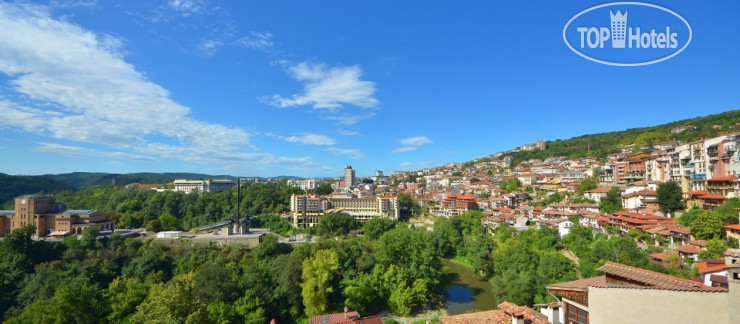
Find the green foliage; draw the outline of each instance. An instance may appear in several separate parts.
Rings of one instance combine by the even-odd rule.
[[[577,195],[583,195],[584,192],[598,188],[597,187],[599,182],[598,178],[595,174],[594,176],[587,177],[578,184],[577,189]]]
[[[303,302],[307,315],[314,315],[326,313],[330,306],[330,294],[334,292],[334,282],[337,278],[336,273],[339,261],[336,252],[328,250],[320,250],[311,257],[303,262],[302,289]]]
[[[506,191],[507,192],[511,192],[519,190],[521,187],[521,182],[518,178],[514,178],[512,179],[503,181],[499,184],[499,188]]]
[[[698,239],[705,240],[709,240],[715,238],[719,238],[723,233],[723,223],[721,219],[717,216],[711,213],[704,212],[698,214],[694,219],[691,224],[691,230],[693,235]]]
[[[618,211],[622,209],[622,204],[621,200],[620,191],[618,187],[612,187],[605,197],[601,199],[600,204],[600,210],[605,213],[613,213]]]
[[[407,220],[413,216],[419,214],[419,205],[412,199],[410,195],[403,193],[399,193],[397,197],[400,207],[400,220]]]
[[[707,241],[707,245],[706,249],[699,254],[699,258],[706,260],[707,259],[711,259],[720,258],[724,257],[724,253],[728,247],[723,240],[718,238],[714,238]]]
[[[45,178],[41,176],[13,176],[2,173],[0,173],[0,204],[10,200],[15,197],[26,194],[43,193],[55,193],[65,190],[72,189],[72,187],[60,182]]]
[[[333,191],[333,190],[330,183],[324,183],[317,185],[314,190],[314,193],[318,195],[329,195],[334,192]]]
[[[682,199],[683,194],[680,185],[673,181],[670,181],[659,184],[657,191],[657,201],[660,206],[662,211],[667,212],[671,212],[683,208]]]
[[[375,240],[381,237],[383,233],[393,229],[397,226],[398,222],[392,219],[386,218],[374,218],[369,220],[362,226],[363,234],[371,240]]]
[[[328,213],[319,217],[319,223],[317,226],[317,234],[323,236],[343,236],[347,235],[352,231],[359,228],[360,224],[351,216],[346,214]]]
[[[551,204],[556,203],[563,201],[564,197],[558,193],[556,192],[550,195],[545,199],[538,204],[541,206],[547,206]]]
[[[676,219],[676,223],[680,225],[687,226],[691,226],[692,223],[696,217],[697,216],[702,213],[707,213],[707,211],[699,208],[695,207],[683,213]]]
[[[251,226],[254,228],[267,228],[273,232],[283,235],[287,235],[293,232],[293,227],[289,221],[275,214],[265,214],[252,218],[251,219]]]

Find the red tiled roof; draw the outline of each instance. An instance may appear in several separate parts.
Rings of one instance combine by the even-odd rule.
[[[692,191],[686,192],[687,195],[698,196],[700,196],[707,195],[707,191],[701,190],[695,190],[697,191]]]
[[[545,324],[549,323],[547,317],[543,314],[525,306],[521,306],[505,301],[498,305],[499,310],[486,311],[448,316],[441,317],[440,320],[442,324],[476,324],[480,323],[487,324],[507,324],[511,323],[512,315],[519,317],[524,317],[525,323],[538,324]]]
[[[608,261],[604,265],[596,270],[603,272],[608,276],[614,276],[637,282],[644,288],[683,291],[719,291],[726,292],[726,288],[710,287],[693,281],[672,276],[648,270]],[[615,287],[614,285],[604,285],[608,288]]]
[[[718,259],[711,259],[700,262],[695,263],[696,268],[700,274],[712,273],[713,272],[722,271],[730,267],[730,266],[725,265],[725,261],[723,257]]]
[[[723,196],[719,195],[705,195],[698,198],[703,199],[713,199],[726,200],[727,198]]]
[[[312,316],[310,319],[310,324],[337,324],[354,323],[353,320],[356,319],[360,319],[360,314],[356,311],[349,311],[346,313],[336,313]],[[372,323],[377,323],[376,321]],[[379,322],[382,323],[382,320]]]
[[[698,246],[691,244],[684,244],[677,249],[677,251],[688,254],[698,254],[701,252],[701,248]]]
[[[735,224],[731,225],[724,225],[723,228],[727,229],[740,231],[740,224]]]
[[[733,181],[738,180],[738,177],[736,175],[732,175],[730,176],[723,176],[717,177],[710,179],[706,180],[709,182],[718,182]]]
[[[606,285],[606,276],[598,276],[600,277],[595,277],[559,283],[553,284],[547,287],[548,289],[563,290],[576,290],[585,291],[588,286],[601,285]]]

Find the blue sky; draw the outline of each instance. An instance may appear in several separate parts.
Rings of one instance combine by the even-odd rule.
[[[162,1],[100,1],[4,2],[0,9],[0,172],[12,174],[38,174],[80,171],[113,172],[191,172],[253,176],[339,176],[346,165],[352,165],[359,175],[369,175],[376,169],[388,172],[465,161],[542,139],[549,140],[658,124],[740,108],[740,22],[736,19],[739,1],[652,1],[683,16],[693,28],[693,40],[685,50],[671,59],[647,66],[621,67],[598,64],[574,54],[563,41],[563,28],[572,16],[603,1],[248,1],[168,0]]]

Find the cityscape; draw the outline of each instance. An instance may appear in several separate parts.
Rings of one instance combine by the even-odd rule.
[[[734,323],[740,318],[740,118],[738,82],[740,43],[718,41],[732,32],[716,27],[734,23],[728,10],[686,3],[492,3],[263,3],[231,3],[212,0],[165,0],[130,3],[33,1],[0,2],[0,150],[0,321],[4,323],[369,323],[440,324]],[[538,43],[517,38],[532,27],[542,32]],[[496,40],[486,38],[491,28],[499,32]],[[422,23],[421,14],[438,20]]]

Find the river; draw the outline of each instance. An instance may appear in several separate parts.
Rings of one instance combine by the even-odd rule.
[[[475,275],[470,267],[445,259],[443,262],[444,266],[448,268],[450,273],[450,281],[446,290],[447,295],[444,307],[449,315],[453,315],[477,311],[491,310],[496,309],[498,304],[495,296],[493,292],[493,285],[482,277]]]

